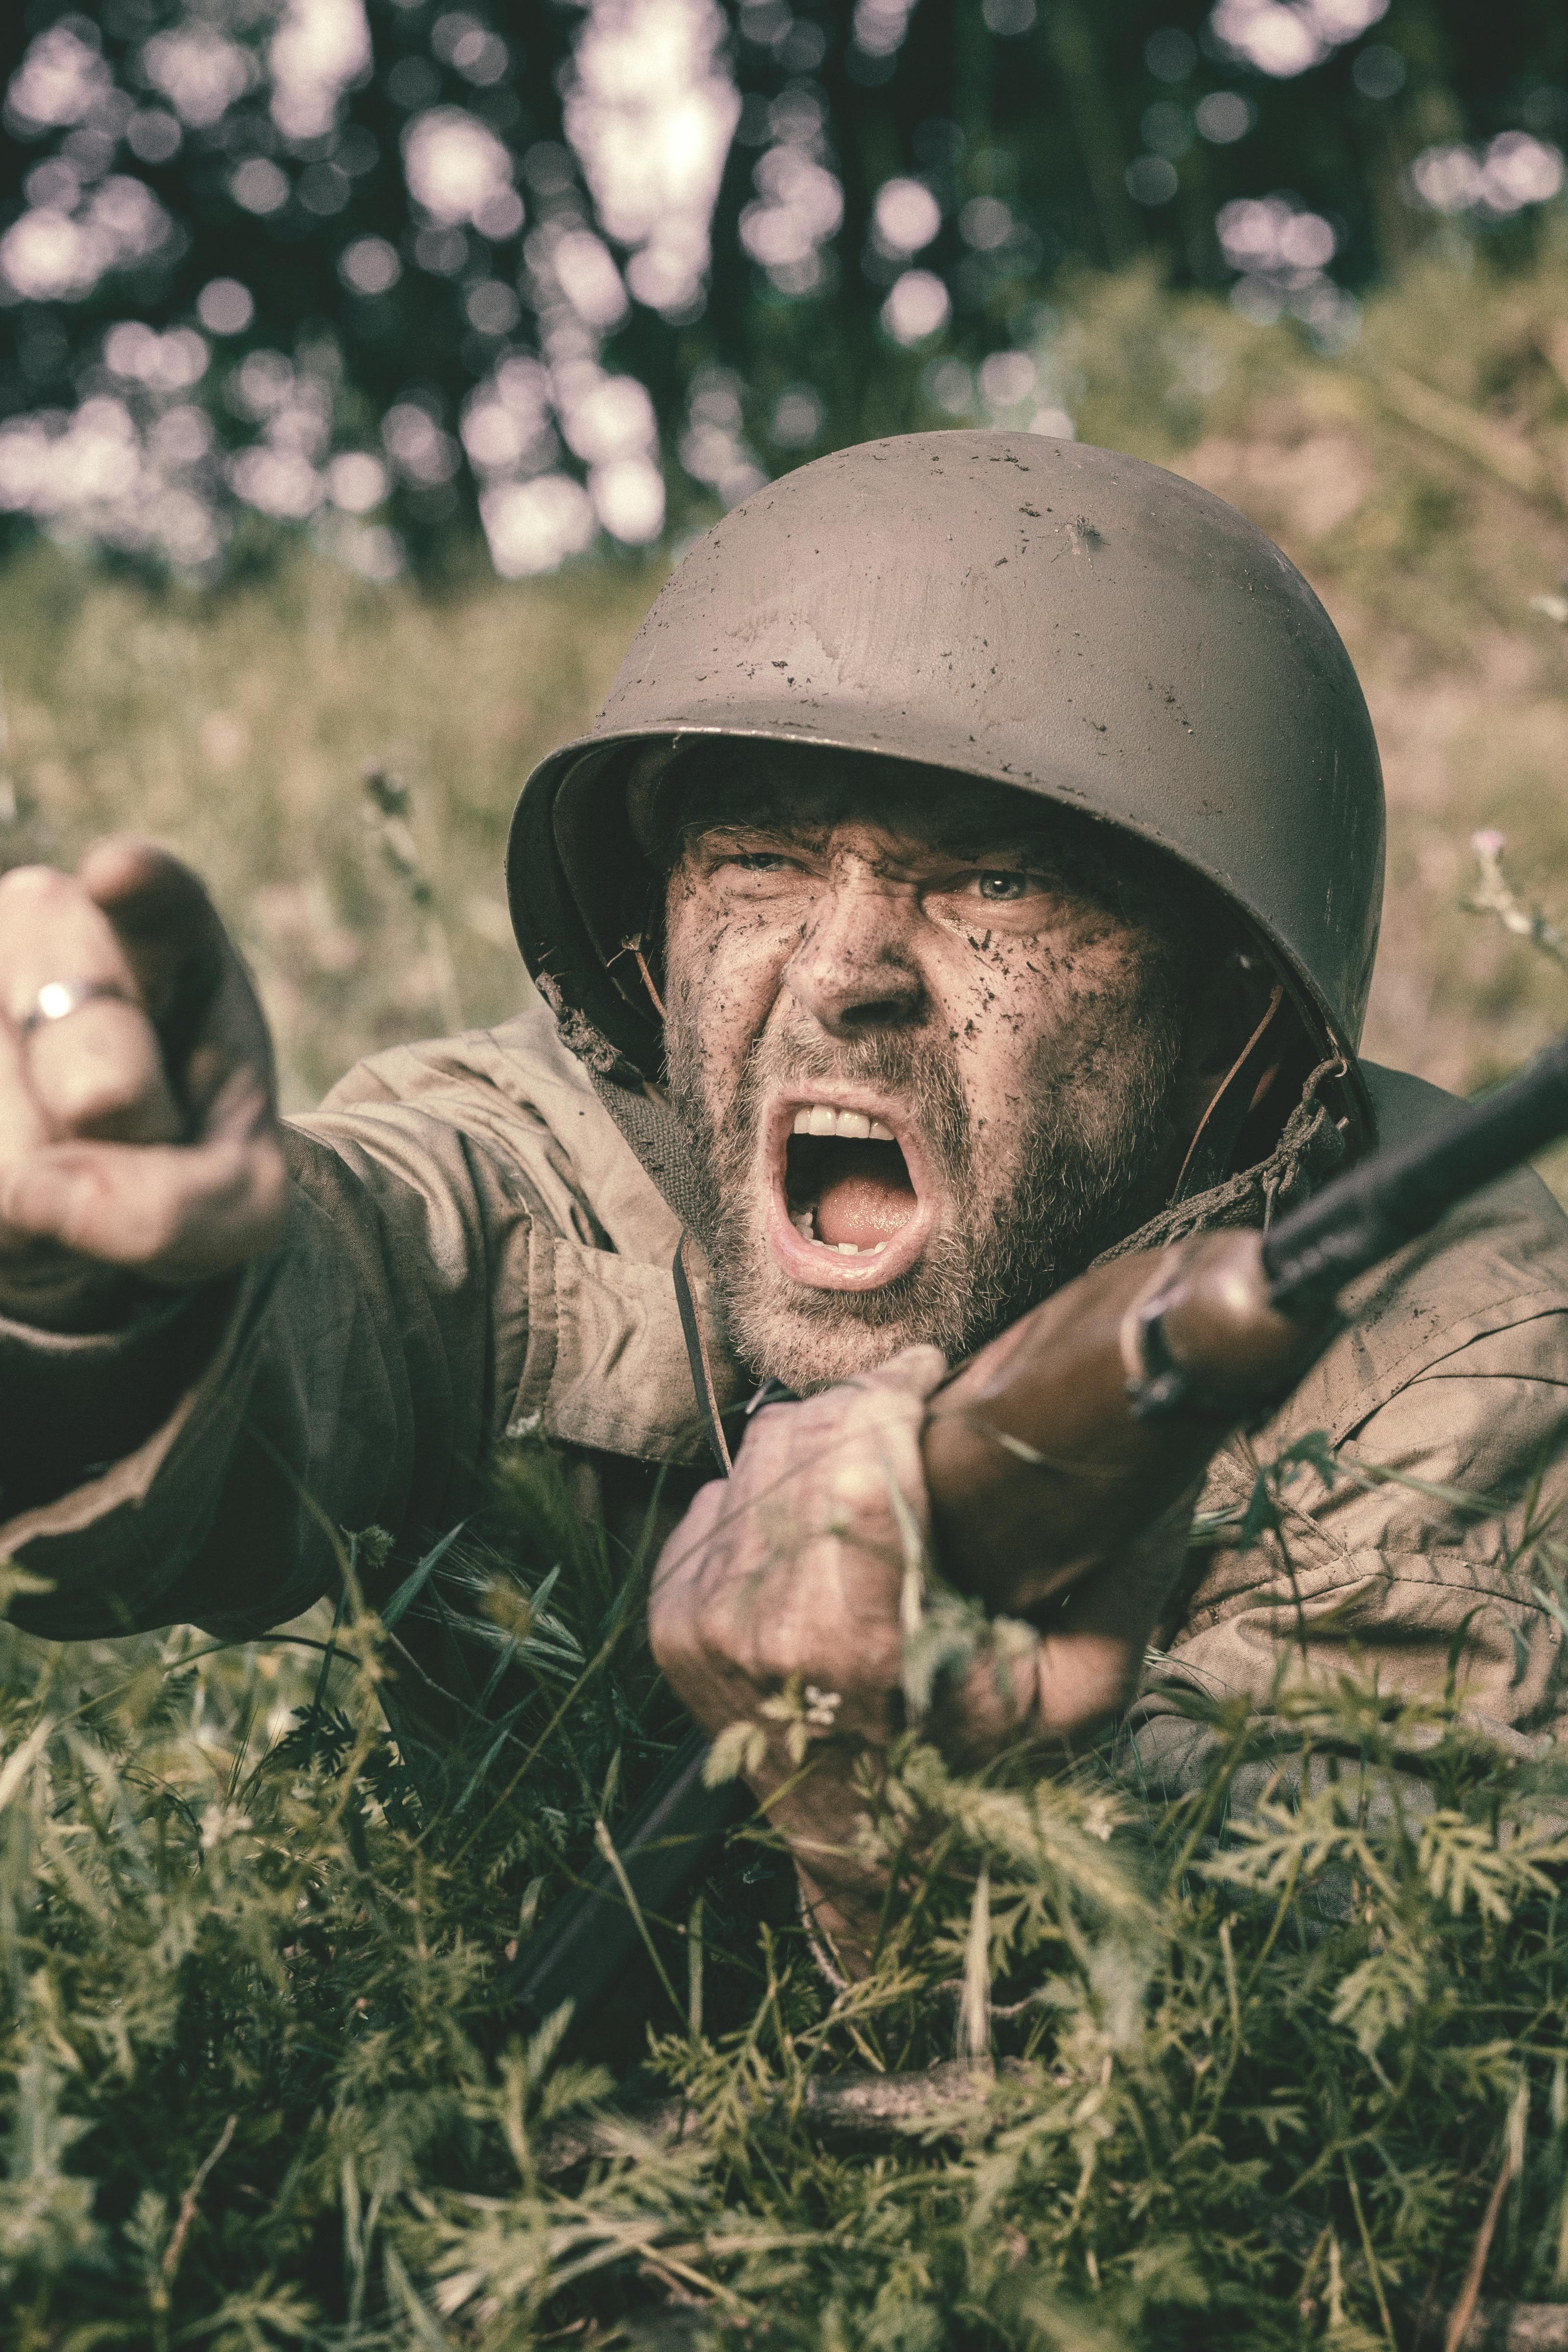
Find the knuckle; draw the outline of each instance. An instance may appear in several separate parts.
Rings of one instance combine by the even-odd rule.
[[[171,1140],[177,1129],[177,1115],[168,1094],[153,1036],[143,1016],[120,1004],[89,1005],[68,1024],[37,1033],[29,1041],[28,1066],[33,1090],[48,1115],[72,1134],[131,1142]]]
[[[689,1654],[707,1659],[732,1659],[734,1646],[729,1612],[711,1593],[700,1596],[686,1622],[687,1650]]]
[[[1078,1635],[1045,1642],[1038,1656],[1033,1693],[1034,1711],[1042,1728],[1053,1736],[1077,1736],[1089,1733],[1120,1715],[1131,1698],[1137,1681],[1138,1658],[1124,1644]]]
[[[799,1675],[817,1681],[847,1676],[852,1669],[857,1680],[862,1671],[852,1633],[829,1592],[816,1591],[805,1597],[805,1606],[771,1612],[755,1624],[752,1647],[757,1675],[776,1684]]]
[[[112,1206],[100,1166],[95,1162],[71,1168],[58,1189],[57,1214],[52,1223],[56,1235],[66,1247],[89,1256],[100,1254],[93,1246],[105,1219],[105,1210]],[[138,1235],[122,1226],[117,1234],[120,1245],[115,1254],[117,1263],[133,1265],[139,1259]]]
[[[41,864],[14,867],[0,877],[0,901],[9,917],[31,913],[47,913],[74,901],[81,895],[74,880],[60,870]]]
[[[889,1479],[885,1464],[871,1449],[862,1446],[839,1463],[830,1480],[833,1501],[858,1514],[886,1513],[889,1504]]]
[[[649,1595],[647,1619],[649,1646],[656,1664],[678,1686],[684,1670],[704,1658],[709,1646],[704,1640],[702,1607],[689,1580],[678,1578],[654,1587]]]
[[[803,1670],[797,1646],[777,1628],[769,1628],[763,1631],[753,1646],[750,1663],[754,1680],[768,1685],[783,1684],[791,1675]]]

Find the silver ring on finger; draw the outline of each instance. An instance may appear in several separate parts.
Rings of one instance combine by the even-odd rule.
[[[69,1017],[95,1001],[115,1001],[142,1009],[129,990],[114,981],[91,979],[44,982],[16,1024],[18,1036],[26,1041],[40,1028]]]

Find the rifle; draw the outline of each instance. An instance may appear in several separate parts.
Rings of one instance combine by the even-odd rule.
[[[1113,1562],[1129,1540],[1178,1502],[1229,1433],[1265,1416],[1299,1381],[1338,1328],[1334,1303],[1348,1285],[1431,1230],[1447,1212],[1568,1131],[1568,1034],[1486,1097],[1458,1108],[1430,1136],[1371,1156],[1268,1229],[1219,1232],[1092,1268],[1026,1315],[952,1374],[932,1401],[921,1447],[939,1555],[949,1580],[1020,1615]],[[706,1739],[693,1733],[620,1832],[614,1863],[598,1861],[511,1964],[502,1997],[541,2021],[569,2000],[581,2021],[637,1948],[641,1914],[664,1917],[751,1805],[742,1784],[705,1785]]]

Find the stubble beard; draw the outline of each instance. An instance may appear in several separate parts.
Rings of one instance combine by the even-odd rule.
[[[759,1379],[774,1378],[800,1394],[875,1368],[911,1343],[934,1343],[952,1363],[973,1352],[1157,1212],[1170,1185],[1176,1134],[1173,1106],[1184,1037],[1164,990],[1151,987],[1110,1051],[1102,1034],[1066,1053],[1057,1039],[1051,1067],[1037,1072],[1025,1113],[1011,1136],[977,1135],[950,1042],[922,1030],[850,1042],[765,1032],[753,1045],[732,1087],[726,1092],[705,1066],[695,1021],[672,1020],[667,1035],[671,1100],[692,1142],[702,1213],[699,1229],[732,1349]],[[762,1108],[774,1085],[807,1088],[815,1080],[858,1087],[907,1107],[942,1192],[942,1213],[920,1261],[906,1275],[873,1292],[815,1291],[784,1274],[765,1239],[769,1176],[763,1151]]]

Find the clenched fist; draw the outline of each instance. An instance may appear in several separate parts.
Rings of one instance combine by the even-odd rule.
[[[0,1315],[60,1331],[106,1328],[123,1309],[131,1276],[169,1286],[200,1282],[231,1270],[277,1239],[284,1211],[286,1174],[278,1130],[270,1049],[263,1018],[238,958],[196,877],[164,852],[127,835],[96,843],[74,876],[40,866],[16,868],[0,878]]]
[[[906,1640],[921,1612],[919,1563],[931,1547],[931,1514],[921,1446],[929,1400],[946,1370],[935,1348],[912,1347],[874,1372],[756,1415],[728,1482],[705,1486],[667,1543],[655,1570],[648,1611],[652,1652],[676,1692],[710,1737],[745,1723],[757,1734],[746,1777],[794,1852],[808,1914],[852,1975],[865,1968],[878,1935],[885,1883],[862,1847],[863,1782],[904,1722]],[[1116,1560],[1033,1612],[1034,1624],[1010,1619],[960,1672],[942,1679],[921,1729],[959,1768],[974,1769],[1022,1740],[1045,1762],[1096,1733],[1127,1704],[1138,1682],[1147,1643],[1184,1558],[1194,1495],[1191,1490],[1127,1542]]]

